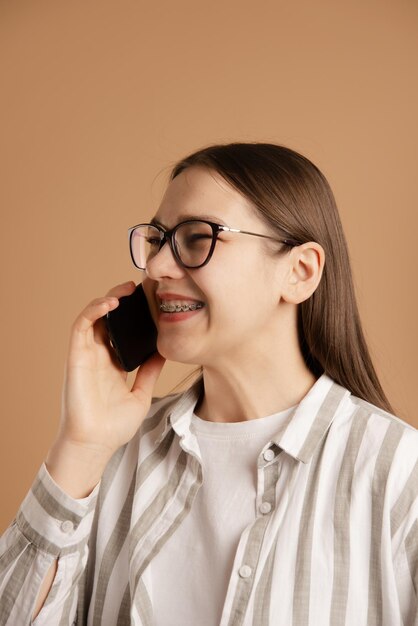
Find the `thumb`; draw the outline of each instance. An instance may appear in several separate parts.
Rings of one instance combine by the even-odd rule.
[[[163,356],[156,352],[143,363],[138,369],[131,391],[134,395],[146,402],[149,402],[152,397],[153,390],[159,376],[166,360]]]

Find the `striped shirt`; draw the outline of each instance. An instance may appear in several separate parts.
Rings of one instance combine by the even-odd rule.
[[[278,431],[262,448],[257,459],[257,485],[254,520],[240,535],[221,613],[220,626],[416,626],[418,622],[418,432],[403,421],[358,398],[323,374],[280,426]],[[87,498],[76,500],[64,493],[52,480],[44,465],[0,544],[0,625],[8,626],[30,625],[35,600],[44,576],[54,558],[59,557],[59,568],[45,605],[34,622],[34,626],[107,625],[162,626],[155,624],[150,562],[170,544],[169,540],[190,512],[203,481],[202,460],[197,438],[190,427],[194,408],[202,388],[201,378],[186,392],[153,400],[150,411],[135,437],[112,456],[100,483]],[[199,626],[208,624],[203,613]]]

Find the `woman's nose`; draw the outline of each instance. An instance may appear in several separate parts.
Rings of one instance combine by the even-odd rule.
[[[163,277],[182,278],[185,274],[185,270],[176,260],[168,241],[166,241],[161,248],[152,258],[147,261],[146,268],[146,273],[152,280],[157,280]]]

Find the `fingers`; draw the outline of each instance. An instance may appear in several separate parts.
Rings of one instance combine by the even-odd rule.
[[[105,297],[97,298],[88,304],[76,319],[73,325],[74,330],[84,333],[90,330],[96,321],[118,306],[119,302],[118,298],[131,294],[135,289],[135,284],[133,281],[129,281],[111,288]]]
[[[143,363],[138,370],[131,391],[139,397],[145,398],[148,402],[152,396],[153,390],[156,382],[166,361],[166,359],[157,352],[156,352]]]
[[[105,315],[108,311],[112,310],[118,306],[119,302],[116,297],[105,297],[103,298],[98,298],[92,301],[80,314],[76,319],[73,326],[76,331],[84,333],[91,329],[91,328],[97,320]]]
[[[116,286],[112,288],[107,292],[106,296],[115,297],[119,298],[133,293],[136,287],[135,283],[132,281],[127,281]]]

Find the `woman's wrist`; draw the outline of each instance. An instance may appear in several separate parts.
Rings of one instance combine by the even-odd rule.
[[[49,474],[56,484],[71,497],[78,499],[86,497],[92,492],[95,487],[100,481],[105,468],[112,455],[111,451],[102,449],[94,446],[87,446],[68,441],[61,439],[57,439],[50,449],[45,460],[45,465]]]

